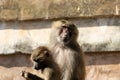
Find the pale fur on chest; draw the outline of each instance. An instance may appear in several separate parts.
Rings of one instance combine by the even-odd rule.
[[[71,80],[71,78],[73,74],[72,74],[75,66],[74,65],[75,61],[75,57],[73,56],[75,56],[75,52],[71,51],[71,49],[63,48],[58,47],[57,49],[56,47],[55,54],[55,59],[59,66],[62,71],[62,80]]]

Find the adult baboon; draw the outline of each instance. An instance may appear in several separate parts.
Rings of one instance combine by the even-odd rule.
[[[85,70],[84,55],[77,41],[78,35],[78,31],[77,27],[73,24],[66,20],[60,20],[62,21],[57,21],[53,22],[52,27],[52,29],[50,37],[50,44],[51,50],[52,50],[54,54],[53,55],[61,70],[62,74],[62,80],[85,80]]]
[[[35,80],[61,80],[60,75],[61,75],[60,70],[58,66],[54,60],[51,54],[51,52],[48,48],[44,46],[39,46],[41,47],[36,48],[33,52],[31,56],[31,59],[34,64],[34,69],[37,69],[32,71],[26,72],[28,71],[23,71],[23,72],[22,76],[26,78],[26,79]]]

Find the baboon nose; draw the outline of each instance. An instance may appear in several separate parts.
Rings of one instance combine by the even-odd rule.
[[[39,68],[37,64],[36,66],[35,64],[34,69],[38,70]]]

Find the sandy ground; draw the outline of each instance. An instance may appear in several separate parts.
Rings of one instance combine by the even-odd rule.
[[[25,67],[17,67],[7,68],[0,66],[0,80],[26,80],[21,76],[21,72],[27,68]]]

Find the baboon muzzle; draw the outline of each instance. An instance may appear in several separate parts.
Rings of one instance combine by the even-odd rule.
[[[39,65],[36,63],[34,67],[34,69],[39,70]]]

